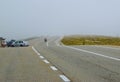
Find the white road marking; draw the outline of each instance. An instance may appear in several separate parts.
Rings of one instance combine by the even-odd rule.
[[[42,59],[45,57],[42,56],[38,56]]]
[[[68,46],[62,45],[65,47],[69,48],[80,51],[92,54],[103,57],[114,60],[119,61],[120,61],[120,59],[118,58],[116,58],[108,56],[101,54],[89,51],[77,48]]]
[[[52,66],[50,66],[51,69],[55,71],[59,70],[55,67],[53,66]]]
[[[40,56],[40,53],[37,54]]]
[[[42,60],[46,63],[49,64],[50,62],[46,60]]]
[[[63,75],[59,75],[60,78],[65,82],[70,82],[70,81],[67,77]],[[55,68],[57,67],[51,66],[50,67],[52,70],[57,71],[59,69]],[[32,45],[32,49],[39,55],[41,54],[39,53],[38,52]],[[47,64],[51,63],[47,60],[42,60]],[[41,58],[45,58],[43,56],[39,56]]]
[[[57,46],[59,46],[61,45],[57,42],[60,40],[56,40],[55,42]]]
[[[55,41],[56,45],[60,47],[61,47],[60,44],[61,44],[60,40],[61,41],[63,37],[62,35],[60,38]]]
[[[49,46],[47,41],[46,44],[47,48]]]
[[[70,82],[70,81],[67,77],[63,75],[59,75],[62,80],[64,80],[64,82]]]
[[[32,45],[32,49],[34,50],[37,55],[41,55],[40,54]]]

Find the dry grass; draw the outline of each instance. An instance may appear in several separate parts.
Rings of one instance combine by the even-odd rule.
[[[94,35],[90,36],[77,36],[79,35],[75,36],[76,35],[72,36],[66,36],[62,39],[62,43],[66,45],[115,45],[120,46],[120,38],[118,37],[102,36],[92,36]]]

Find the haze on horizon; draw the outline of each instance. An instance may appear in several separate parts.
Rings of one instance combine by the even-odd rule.
[[[76,34],[93,35],[93,34],[98,35],[117,36],[119,36],[120,34],[120,1],[118,0],[1,0],[0,3],[0,37],[11,38],[23,38],[35,36],[51,35],[49,36],[56,35],[72,35]]]

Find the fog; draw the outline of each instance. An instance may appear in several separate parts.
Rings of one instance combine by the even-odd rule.
[[[42,35],[49,36],[47,35],[51,36],[58,35],[58,36],[63,35],[72,35],[76,34],[89,35],[100,35],[115,36],[119,36],[120,34],[120,1],[118,0],[1,0],[0,3],[0,37],[11,38],[15,38],[19,39],[20,38],[24,38],[36,36],[44,36]]]

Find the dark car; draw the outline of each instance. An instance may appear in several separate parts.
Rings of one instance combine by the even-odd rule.
[[[13,45],[12,44],[17,40],[12,40],[8,42],[7,43],[8,48],[9,47],[13,47]]]

